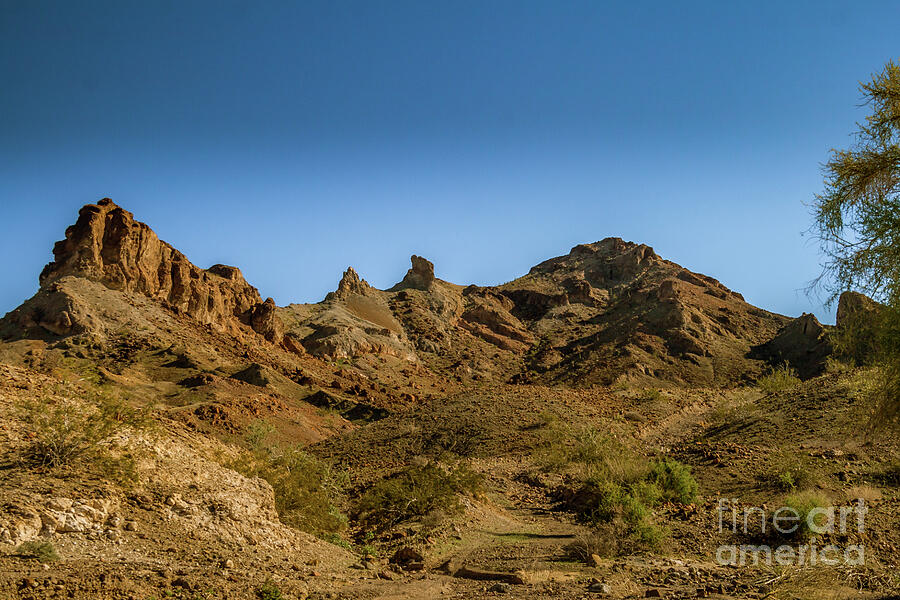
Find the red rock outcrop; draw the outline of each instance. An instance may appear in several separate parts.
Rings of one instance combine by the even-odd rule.
[[[330,300],[335,298],[344,299],[353,294],[363,295],[367,295],[372,289],[368,282],[360,278],[357,272],[352,267],[348,267],[344,273],[335,292],[331,292],[326,296],[326,300]]]
[[[422,257],[414,255],[410,257],[412,266],[408,271],[401,283],[398,285],[401,287],[409,287],[424,290],[429,290],[435,281],[434,268],[434,264]]]
[[[66,230],[65,238],[54,246],[54,260],[45,267],[40,276],[40,285],[44,290],[63,277],[72,276],[93,280],[115,290],[146,295],[199,322],[224,331],[235,330],[242,323],[251,326],[271,341],[280,342],[283,332],[283,326],[274,311],[274,301],[264,304],[257,290],[246,282],[238,268],[222,265],[215,265],[205,270],[193,265],[182,253],[159,239],[149,226],[135,220],[132,214],[118,206],[106,197],[96,204],[83,206],[75,224]]]

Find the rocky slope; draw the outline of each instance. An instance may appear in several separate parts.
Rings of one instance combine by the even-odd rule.
[[[288,393],[296,401],[329,393],[328,405],[389,407],[453,392],[473,383],[539,383],[580,387],[615,384],[670,385],[724,385],[752,379],[784,353],[750,351],[771,341],[790,319],[754,307],[713,278],[692,272],[657,255],[650,247],[613,238],[574,247],[569,253],[534,266],[527,275],[498,286],[462,286],[439,279],[428,259],[413,255],[407,276],[388,290],[376,290],[349,267],[335,290],[319,303],[277,306],[245,281],[238,268],[218,265],[202,270],[109,198],[81,209],[77,220],[54,249],[54,260],[41,272],[39,292],[0,321],[0,337],[10,342],[0,353],[20,354],[39,342],[68,356],[102,362],[121,348],[124,336],[147,348],[176,346],[205,357],[193,361],[193,370],[172,374],[158,370],[133,375],[147,384],[172,383],[182,397],[202,391],[215,401],[223,397],[221,381],[255,364],[294,384]]]
[[[611,238],[596,243],[577,246],[567,255],[538,264],[525,276],[496,287],[458,286],[435,278],[433,264],[414,255],[413,266],[403,281],[386,291],[374,289],[349,268],[336,290],[318,305],[291,305],[280,311],[289,333],[313,355],[332,360],[371,354],[396,356],[454,377],[520,382],[535,381],[584,385],[643,380],[676,383],[728,383],[759,372],[760,364],[746,357],[751,347],[769,340],[789,319],[751,306],[739,295],[708,276],[698,275],[658,256],[650,247]]]
[[[0,598],[415,598],[436,597],[610,598],[663,597],[778,598],[819,597],[824,584],[714,564],[715,547],[728,539],[715,531],[716,498],[740,496],[763,506],[784,501],[770,474],[773,460],[814,464],[817,489],[839,498],[871,497],[871,561],[863,572],[837,573],[827,597],[880,597],[878,590],[896,589],[896,467],[899,451],[895,433],[871,439],[858,427],[872,410],[865,394],[873,375],[865,369],[822,375],[833,337],[811,314],[791,319],[756,308],[717,281],[661,258],[648,246],[611,238],[577,247],[500,286],[465,286],[443,281],[432,262],[414,255],[406,277],[386,291],[373,288],[351,267],[322,302],[279,307],[259,294],[233,266],[198,267],[110,200],[84,207],[40,277],[41,290],[0,322]],[[664,557],[649,553],[573,562],[571,546],[597,542],[597,533],[558,502],[572,485],[569,474],[546,472],[537,457],[571,433],[570,445],[610,436],[646,460],[672,456],[692,466],[701,490],[695,505],[661,504],[652,518],[670,532]],[[484,479],[484,492],[460,495],[460,512],[437,510],[382,531],[365,526],[353,506],[375,483],[422,464],[448,470],[462,463]],[[93,421],[112,425],[62,469],[34,461],[35,441],[92,431]],[[786,360],[810,381],[771,395],[750,387],[762,370]],[[350,527],[314,531],[332,544],[302,532],[290,512],[299,508],[316,517],[350,518]],[[858,294],[841,297],[839,326],[868,321],[878,306]],[[43,562],[24,552],[22,543],[52,543],[61,560]],[[335,504],[313,503],[318,486]]]

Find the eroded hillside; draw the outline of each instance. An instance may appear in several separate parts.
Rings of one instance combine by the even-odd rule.
[[[388,290],[377,290],[350,268],[322,302],[278,307],[246,282],[236,266],[198,267],[125,210],[107,199],[84,207],[40,276],[40,291],[0,321],[0,482],[0,598],[402,598],[475,597],[572,598],[704,597],[743,598],[884,597],[897,586],[898,449],[896,431],[866,431],[873,409],[867,390],[876,374],[842,364],[831,354],[830,329],[806,314],[794,320],[756,308],[715,280],[660,258],[650,247],[613,238],[578,246],[503,285],[483,287],[445,282],[428,259],[413,255],[407,276]],[[733,568],[715,562],[717,547],[748,540],[716,528],[717,503],[723,496],[759,507],[814,498],[836,504],[863,498],[869,503],[868,529],[859,535],[822,541],[865,544],[869,559],[859,568],[812,569]],[[878,308],[862,296],[842,297],[838,326]]]

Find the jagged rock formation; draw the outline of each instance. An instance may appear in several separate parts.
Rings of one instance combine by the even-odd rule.
[[[522,377],[526,380],[607,383],[623,378],[637,380],[648,378],[694,383],[735,380],[752,369],[745,357],[751,345],[768,340],[787,319],[747,304],[741,296],[707,275],[696,274],[658,256],[649,246],[608,238],[596,243],[576,246],[568,254],[536,265],[526,276],[496,288],[516,303],[511,313],[529,324],[528,329],[541,338]]]
[[[434,267],[433,263],[422,257],[414,255],[411,258],[412,266],[402,280],[395,289],[406,288],[413,288],[423,290],[429,290],[435,282]]]
[[[753,355],[768,361],[771,365],[779,365],[785,363],[796,370],[800,378],[807,379],[823,373],[826,367],[826,358],[831,355],[833,349],[826,327],[821,324],[813,314],[805,313],[800,317],[794,319],[781,328],[773,339],[753,349]]]
[[[836,327],[840,329],[854,326],[860,321],[870,318],[879,311],[882,305],[861,293],[850,291],[845,291],[839,296],[836,318]]]
[[[353,356],[371,352],[422,361],[435,370],[448,369],[453,376],[519,381],[538,381],[581,385],[612,382],[622,378],[708,383],[733,380],[761,367],[746,356],[752,346],[768,341],[789,319],[755,308],[713,278],[691,272],[658,256],[650,247],[613,238],[574,247],[568,255],[551,259],[532,268],[528,275],[501,286],[463,288],[435,278],[433,263],[413,255],[411,268],[401,282],[386,292],[361,284],[355,272],[346,272],[337,290],[318,305],[292,306],[284,319],[309,353],[328,358]]]
[[[344,273],[339,283],[337,290],[328,294],[325,300],[338,299],[345,299],[354,294],[365,296],[372,288],[365,280],[360,278],[357,272],[351,266]]]
[[[46,335],[65,336],[100,328],[106,319],[97,292],[79,282],[90,281],[114,292],[143,296],[183,317],[223,334],[239,336],[252,331],[292,352],[330,361],[366,358],[364,367],[373,379],[392,380],[381,361],[401,361],[390,368],[403,376],[408,365],[426,369],[436,380],[482,379],[497,382],[535,382],[581,386],[624,380],[699,384],[730,383],[760,371],[765,357],[748,358],[749,349],[769,342],[790,319],[753,307],[715,279],[689,271],[657,255],[651,247],[614,238],[576,246],[566,255],[542,262],[524,276],[499,286],[460,286],[436,278],[434,264],[415,254],[403,280],[388,291],[375,289],[349,267],[335,290],[320,303],[279,307],[247,283],[237,268],[217,265],[205,270],[197,267],[128,212],[106,199],[85,208],[54,249],[54,261],[43,270],[39,294],[2,320],[0,335],[41,331]]]
[[[274,302],[263,303],[257,290],[246,282],[238,268],[224,265],[215,265],[205,270],[195,266],[181,253],[163,241],[145,224],[134,220],[133,215],[105,197],[96,204],[83,206],[75,224],[67,229],[65,238],[54,246],[54,260],[45,267],[40,276],[41,290],[30,305],[15,316],[21,326],[39,326],[56,335],[66,335],[82,332],[92,327],[90,316],[78,307],[78,299],[65,295],[58,283],[71,277],[91,280],[118,291],[145,295],[172,309],[216,330],[237,332],[242,324],[251,326],[272,342],[281,342],[283,326],[274,310]]]

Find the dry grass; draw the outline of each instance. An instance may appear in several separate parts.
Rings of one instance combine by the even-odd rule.
[[[860,486],[855,486],[844,490],[844,495],[848,501],[853,501],[860,499],[868,503],[869,502],[880,500],[882,498],[882,494],[880,490],[871,486],[864,485]]]
[[[757,386],[763,391],[770,394],[791,389],[796,386],[802,381],[798,378],[796,370],[792,368],[786,363],[774,368],[757,380]]]

